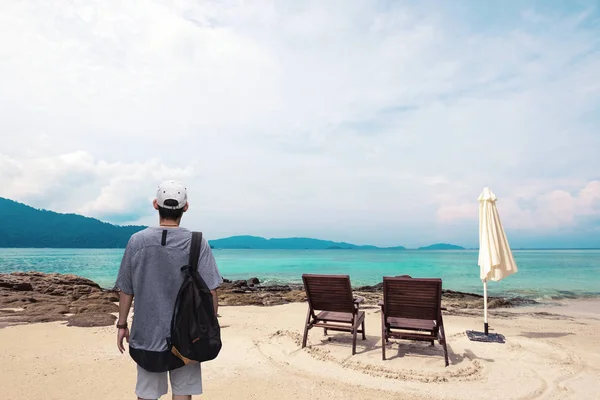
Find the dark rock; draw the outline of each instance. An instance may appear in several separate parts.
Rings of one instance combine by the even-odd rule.
[[[383,282],[379,282],[378,284],[372,285],[363,286],[356,288],[357,291],[368,292],[376,292],[383,291]],[[408,275],[398,275],[397,278],[401,277],[405,278],[409,278],[412,276]]]
[[[227,283],[225,284],[229,283],[232,283],[232,281],[228,279],[223,279],[223,283]]]
[[[33,303],[24,306],[24,313],[28,315],[37,315],[52,314],[56,315],[61,314],[65,314],[69,313],[69,308],[67,304],[61,303]]]
[[[496,298],[489,301],[488,302],[488,309],[493,309],[498,308],[509,307],[513,306],[509,303],[511,302],[505,299],[500,299]]]
[[[65,315],[53,313],[44,313],[36,315],[24,315],[20,312],[17,311],[8,315],[3,315],[0,321],[0,327],[12,325],[16,324],[31,323],[38,323],[60,321],[66,320],[67,317]]]
[[[233,283],[224,283],[220,286],[219,286],[218,290],[222,292],[225,291],[229,291],[235,288],[233,285]]]
[[[119,300],[119,296],[118,292],[112,291],[103,291],[101,292],[94,292],[90,294],[82,296],[79,300],[84,300],[88,301],[93,300],[98,300],[110,302],[118,302]]]
[[[113,314],[99,313],[87,313],[83,314],[78,314],[70,316],[67,320],[67,326],[82,327],[88,327],[109,326],[114,324],[117,318]]]
[[[268,285],[270,286],[266,286],[260,287],[260,290],[268,292],[287,292],[292,290],[289,285]]]
[[[453,299],[483,299],[483,296],[477,294],[460,292],[451,290],[443,290],[442,293],[444,298]]]
[[[252,286],[260,284],[260,280],[258,278],[254,277],[247,280],[247,284],[248,286]]]
[[[0,305],[11,305],[18,306],[22,304],[34,303],[38,302],[38,299],[34,297],[29,297],[20,295],[12,294],[5,294],[3,293],[0,299]]]
[[[118,306],[111,302],[102,302],[86,304],[81,304],[81,301],[72,303],[71,308],[71,313],[75,314],[92,313],[114,313],[118,312]]]
[[[279,298],[275,297],[276,298],[264,298],[262,304],[265,306],[269,306],[280,305],[289,303],[290,302],[283,298]]]
[[[369,285],[356,288],[357,291],[368,292],[375,292],[382,291],[383,289],[383,284],[382,282],[375,285],[369,286]]]
[[[297,290],[293,289],[291,290],[292,291],[280,293],[282,294],[283,298],[290,302],[305,302],[307,299],[306,294],[304,290]]]
[[[27,318],[26,322],[33,323],[44,323],[48,322],[61,321],[65,320],[66,316],[59,314],[44,314],[42,315],[38,315]]]
[[[520,297],[515,297],[513,298],[507,298],[509,299],[501,298],[496,298],[488,302],[488,308],[491,308],[490,305],[493,301],[499,307],[511,307],[520,306],[540,304],[538,302],[532,299],[528,299]]]
[[[118,292],[103,289],[92,281],[72,275],[32,273],[0,274],[0,308],[22,308],[20,310],[2,315],[2,325],[11,324],[67,320],[66,313],[74,313],[69,318],[69,326],[105,326],[113,324],[116,319],[111,313],[118,313]],[[253,277],[247,280],[237,280],[233,282],[225,279],[218,291],[219,303],[223,305],[246,305],[267,306],[306,301],[306,294],[302,285],[295,284],[283,285],[261,285],[258,278]],[[478,309],[484,308],[482,295],[443,290],[443,305],[452,313],[457,310]],[[371,286],[363,286],[355,289],[354,294],[365,298],[365,305],[376,305],[382,297],[382,283]],[[529,304],[536,304],[533,300],[518,298],[507,299],[499,298],[490,298],[488,303],[489,309]],[[32,289],[25,291],[30,285]]]
[[[33,289],[33,285],[32,287],[31,283],[25,282],[19,282],[21,283],[17,283],[12,286],[12,289],[16,291],[32,291]]]
[[[0,274],[0,286],[4,288],[8,287],[14,291],[19,291],[15,286],[23,288],[21,290],[32,287],[26,291],[32,291],[38,294],[44,294],[54,296],[69,296],[76,299],[85,294],[96,292],[102,292],[102,288],[94,282],[88,279],[69,274],[46,274],[38,272],[16,272],[9,274]]]
[[[0,274],[0,307],[13,308],[22,308],[22,310],[12,313],[10,317],[12,323],[30,323],[54,321],[67,319],[65,314],[72,313],[96,314],[101,313],[117,312],[118,308],[115,303],[118,299],[118,293],[104,290],[93,281],[73,275],[47,274],[36,272],[19,272],[8,274]]]
[[[262,299],[258,297],[255,293],[250,294],[240,293],[234,293],[231,291],[225,293],[221,292],[219,294],[219,304],[225,306],[251,305],[262,305]]]

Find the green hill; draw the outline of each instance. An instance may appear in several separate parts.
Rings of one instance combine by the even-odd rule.
[[[0,197],[0,247],[59,248],[124,248],[132,234],[145,228],[141,226],[117,226],[94,219],[74,214],[64,214],[38,209],[7,199]]]
[[[378,249],[378,247],[365,245],[361,246],[343,242],[338,242],[308,238],[278,238],[266,239],[261,237],[251,236],[234,236],[228,238],[218,239],[209,241],[212,247],[223,249],[282,249],[297,250],[310,249],[314,250],[323,249]],[[399,246],[393,249],[403,250],[405,247]]]
[[[439,244],[433,244],[429,246],[421,247],[418,248],[418,250],[465,250],[465,248],[463,247],[451,244],[441,243],[437,243]]]
[[[119,226],[75,214],[66,214],[34,208],[24,204],[0,197],[0,248],[124,248],[132,234],[146,228],[145,226]],[[210,240],[210,247],[224,249],[281,249],[300,250],[309,249],[313,250],[326,249],[378,249],[378,247],[365,245],[361,246],[343,242],[338,242],[308,238],[279,238],[269,239],[253,236],[234,236],[222,239]],[[396,250],[406,250],[401,245],[387,249]]]

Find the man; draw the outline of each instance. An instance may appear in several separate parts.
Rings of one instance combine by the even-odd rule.
[[[120,292],[117,346],[122,354],[125,350],[122,340],[126,339],[132,348],[156,352],[167,351],[166,339],[170,334],[170,326],[176,298],[184,277],[180,268],[188,263],[192,232],[179,226],[183,213],[189,209],[186,187],[179,181],[166,181],[159,186],[153,204],[159,215],[159,227],[150,227],[131,236],[124,254],[115,286]],[[139,400],[155,400],[168,392],[167,373],[169,376],[174,400],[191,400],[192,395],[202,394],[201,363],[193,363],[168,372],[157,373],[146,371],[138,365],[136,391]],[[218,307],[216,288],[223,282],[208,242],[203,237],[198,265],[199,273],[211,291],[216,315]],[[130,333],[127,324],[127,317],[135,296],[134,315]]]

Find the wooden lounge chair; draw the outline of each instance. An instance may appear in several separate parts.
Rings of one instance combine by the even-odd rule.
[[[357,333],[361,333],[365,341],[365,312],[359,310],[359,304],[365,299],[353,297],[349,275],[324,275],[304,274],[302,276],[309,307],[304,332],[302,348],[306,347],[309,329],[316,327],[323,327],[326,335],[328,330],[352,332],[353,336],[352,356],[356,353],[356,339]]]
[[[449,364],[442,314],[441,300],[442,294],[442,280],[429,278],[391,277],[383,277],[383,301],[379,303],[381,307],[382,325],[382,360],[386,359],[386,346],[390,338],[424,341],[430,342],[433,347],[436,338],[443,347],[446,368]]]

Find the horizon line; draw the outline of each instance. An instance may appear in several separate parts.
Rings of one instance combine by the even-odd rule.
[[[249,237],[267,240],[280,239],[307,239],[332,242],[338,244],[346,244],[358,247],[352,250],[361,250],[360,247],[368,247],[379,250],[389,250],[393,249],[400,250],[419,250],[442,251],[478,250],[480,247],[468,247],[447,242],[438,242],[426,245],[414,247],[408,247],[401,245],[382,246],[369,244],[356,244],[344,241],[339,241],[328,239],[322,239],[314,237],[299,236],[277,237],[266,237],[249,234],[238,234],[214,239],[212,241],[228,239],[238,237]],[[131,223],[123,224],[105,221],[97,217],[88,216],[74,212],[60,212],[45,208],[38,208],[23,202],[6,197],[0,196],[0,198],[39,211],[44,211],[62,215],[72,215],[93,220],[116,227],[127,228],[148,228],[152,226],[148,225],[138,225]],[[541,247],[511,247],[511,250],[600,250],[600,247]],[[425,249],[438,244],[448,245],[461,247],[461,249]],[[1,248],[47,248],[47,247],[0,247]],[[75,247],[49,247],[50,248],[63,248],[84,249]],[[343,249],[330,249],[333,250],[345,250]],[[276,250],[287,250],[285,249],[273,249]],[[182,228],[193,230],[182,226]],[[299,251],[305,249],[295,249]]]
[[[478,251],[478,248],[446,249],[404,248],[400,249],[396,247],[402,247],[404,246],[383,247],[371,246],[374,248],[332,248],[303,249],[275,248],[270,249],[250,248],[215,248],[212,250],[254,250],[267,251],[274,250],[297,251],[303,251],[307,250],[314,251],[323,251],[356,250],[362,251],[377,250],[415,251]],[[125,249],[125,247],[29,247],[22,246],[4,247],[0,246],[0,249],[54,249],[77,250],[95,250],[118,249]],[[511,248],[511,251],[545,251],[558,250],[562,251],[577,250],[585,251],[590,250],[600,250],[600,247],[561,248],[554,247],[522,248]]]

